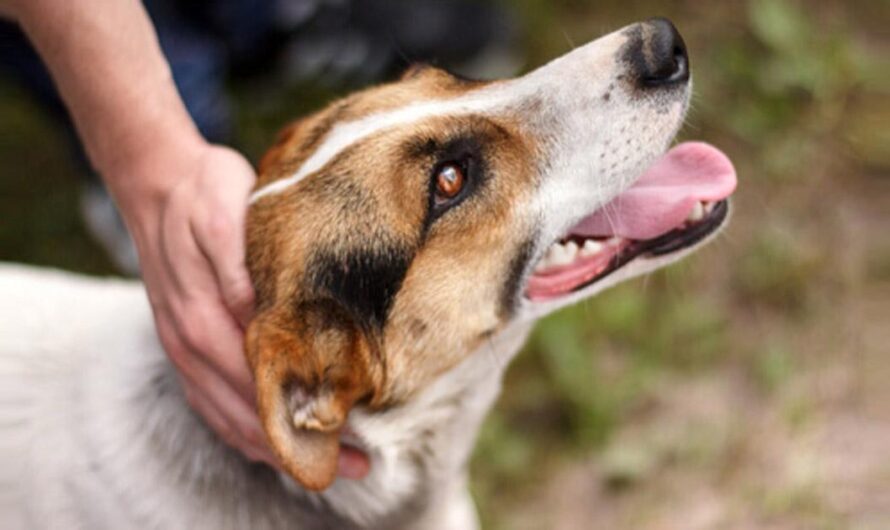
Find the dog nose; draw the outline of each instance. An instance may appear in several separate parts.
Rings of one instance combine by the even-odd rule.
[[[684,83],[688,81],[690,72],[689,61],[684,41],[675,27],[669,20],[662,18],[655,18],[642,23],[642,32],[638,58],[634,62],[641,84],[648,87],[659,87]]]

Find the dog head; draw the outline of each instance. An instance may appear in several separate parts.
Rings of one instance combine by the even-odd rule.
[[[726,199],[735,183],[730,164],[717,150],[703,144],[688,144],[666,151],[684,117],[690,92],[689,67],[684,44],[670,22],[653,19],[601,38],[517,79],[492,82],[467,81],[430,67],[411,68],[398,82],[360,92],[290,126],[263,159],[248,218],[248,261],[257,291],[258,311],[248,330],[247,351],[257,382],[259,411],[273,447],[288,472],[309,489],[325,489],[335,478],[340,431],[351,408],[359,402],[371,410],[399,407],[514,322],[533,319],[620,281],[678,258],[714,231],[726,219]]]

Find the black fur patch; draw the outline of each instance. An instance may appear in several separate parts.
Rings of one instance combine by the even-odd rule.
[[[370,329],[381,330],[386,323],[390,309],[404,279],[413,257],[407,248],[390,247],[371,250],[351,250],[344,256],[326,253],[320,254],[313,259],[309,269],[309,280],[312,284],[313,290],[338,302],[362,325]]]
[[[533,255],[535,237],[531,237],[520,245],[518,250],[511,260],[508,270],[507,278],[503,285],[501,293],[500,308],[501,316],[506,319],[509,319],[517,309],[521,295],[522,283],[525,271]]]
[[[424,160],[436,157],[441,148],[437,140],[432,137],[422,137],[420,138],[415,138],[407,142],[405,146],[405,153],[408,158],[413,159],[419,159]]]

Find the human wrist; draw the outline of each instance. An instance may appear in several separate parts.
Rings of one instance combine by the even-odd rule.
[[[128,225],[149,223],[161,208],[175,187],[198,172],[203,158],[210,146],[199,134],[178,131],[172,131],[164,139],[124,156],[119,155],[103,162],[95,162],[99,172],[120,209]]]
[[[121,96],[114,107],[93,113],[78,124],[92,162],[99,173],[106,177],[130,173],[135,169],[152,166],[159,158],[172,160],[193,152],[207,144],[199,132],[180,97],[167,64],[163,63],[156,66],[150,79],[137,91],[125,99]]]
[[[92,153],[91,157],[94,167],[112,190],[124,193],[153,193],[169,189],[185,174],[191,173],[196,162],[209,145],[197,131],[183,129],[183,124],[157,124],[140,132],[121,139],[118,148]]]

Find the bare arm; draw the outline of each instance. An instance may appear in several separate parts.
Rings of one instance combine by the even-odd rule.
[[[156,152],[179,156],[200,147],[203,142],[178,95],[169,67],[161,51],[152,26],[140,2],[133,0],[78,0],[74,2],[62,0],[21,0],[11,2],[16,18],[47,64],[70,111],[93,164],[115,186],[135,165],[150,163],[145,160],[157,157]],[[152,187],[162,188],[171,186],[173,175],[154,175],[149,179]]]
[[[94,167],[99,171],[119,206],[139,252],[143,275],[161,340],[182,377],[190,403],[225,440],[252,458],[272,461],[252,405],[253,387],[242,351],[242,329],[251,309],[253,293],[244,263],[244,219],[247,197],[256,175],[247,161],[233,150],[208,144],[200,135],[182,103],[150,21],[139,0],[0,0],[0,10],[20,23],[48,67],[73,118]]]

